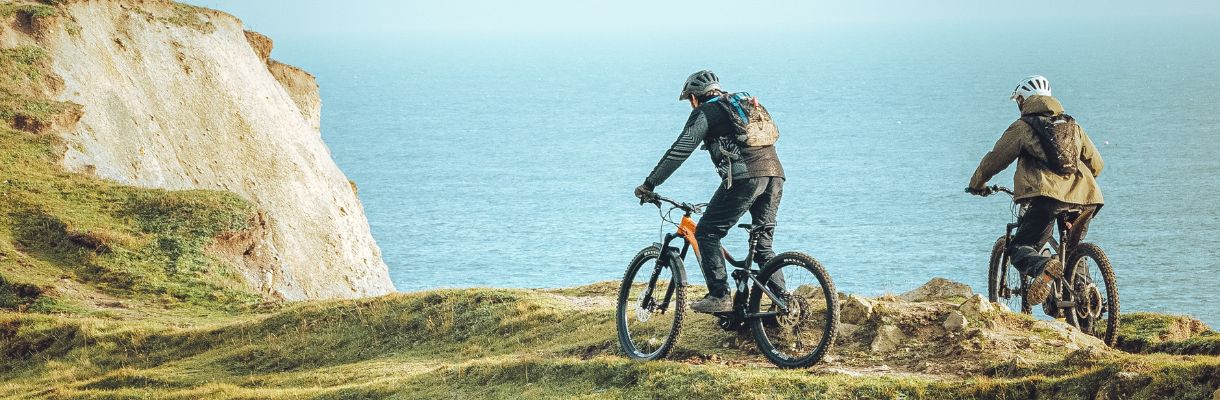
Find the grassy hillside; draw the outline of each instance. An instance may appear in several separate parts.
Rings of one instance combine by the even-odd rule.
[[[1208,398],[1220,384],[1220,358],[1209,356],[1145,355],[1074,352],[1063,358],[1011,368],[1001,359],[976,376],[953,376],[894,373],[848,374],[825,368],[791,371],[771,369],[749,345],[726,347],[718,344],[736,340],[736,334],[713,328],[709,317],[697,316],[689,321],[675,361],[633,363],[616,354],[611,309],[548,291],[469,289],[393,295],[363,300],[300,303],[218,319],[197,326],[168,322],[151,322],[36,313],[7,313],[0,317],[0,349],[11,362],[0,369],[0,395],[17,397],[80,398],[379,398],[462,397],[599,398],[631,397],[764,398],[818,393],[829,399],[866,398],[1072,398],[1093,399],[1098,392],[1120,398]],[[610,292],[591,296],[601,304],[610,303]]]

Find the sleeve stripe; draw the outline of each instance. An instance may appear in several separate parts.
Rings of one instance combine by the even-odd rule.
[[[647,178],[646,181],[655,186],[664,182],[693,152],[706,135],[707,127],[706,117],[696,109],[685,128],[678,138],[662,158]]]

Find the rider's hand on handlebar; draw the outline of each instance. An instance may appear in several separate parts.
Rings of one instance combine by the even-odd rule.
[[[655,195],[652,191],[652,187],[646,183],[638,186],[634,191],[635,196],[640,199],[640,205],[647,203],[655,201]]]
[[[967,193],[978,196],[988,196],[994,193],[994,190],[990,187],[977,188],[973,188],[967,187],[965,190]]]

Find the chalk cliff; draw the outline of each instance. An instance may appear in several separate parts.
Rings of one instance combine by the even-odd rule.
[[[286,299],[347,298],[384,294],[394,290],[353,185],[334,162],[320,135],[320,100],[316,80],[307,72],[271,59],[271,39],[243,29],[242,21],[222,12],[165,1],[112,0],[60,1],[39,4],[56,9],[54,13],[20,12],[13,25],[0,28],[0,47],[7,48],[33,44],[46,50],[53,71],[63,83],[49,98],[79,105],[79,120],[48,131],[61,137],[66,149],[61,162],[66,169],[129,185],[152,188],[221,190],[235,193],[254,203],[260,209],[254,229],[220,238],[210,251],[238,267],[253,289]]]

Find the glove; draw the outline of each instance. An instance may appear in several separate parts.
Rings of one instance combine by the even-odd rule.
[[[989,187],[977,188],[973,188],[967,187],[965,190],[967,193],[978,196],[989,196],[995,192]]]
[[[634,195],[639,199],[641,204],[652,201],[655,195],[652,191],[654,187],[648,183],[644,183],[636,187],[634,191]]]

